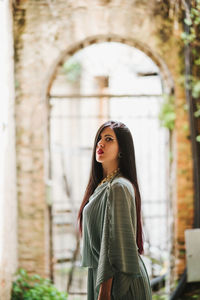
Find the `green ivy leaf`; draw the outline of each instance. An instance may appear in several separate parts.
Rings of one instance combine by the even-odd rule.
[[[200,66],[200,57],[198,58],[194,61],[195,65],[196,65]]]
[[[191,9],[191,14],[194,16],[198,16],[196,17],[200,16],[200,11],[193,7]]]
[[[198,110],[194,112],[194,116],[197,118],[200,117],[200,110]]]
[[[197,99],[198,97],[199,99],[200,93],[200,81],[196,81],[193,85],[192,94],[193,97]]]
[[[184,19],[185,24],[187,24],[189,26],[193,25],[192,24],[192,20],[187,18]]]
[[[199,25],[200,23],[200,17],[196,17],[194,21],[195,26],[196,25]]]
[[[200,142],[200,136],[199,134],[196,138],[196,141],[199,142]]]

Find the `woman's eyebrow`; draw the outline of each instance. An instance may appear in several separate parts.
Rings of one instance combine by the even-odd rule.
[[[105,137],[112,136],[110,137],[114,137],[112,135],[108,134],[106,134]]]
[[[107,134],[103,137],[110,137],[114,138],[115,137],[110,134]],[[102,136],[103,135],[100,135],[100,139]]]
[[[115,137],[110,134],[106,134],[105,133],[104,138],[109,137],[113,139],[114,141]]]

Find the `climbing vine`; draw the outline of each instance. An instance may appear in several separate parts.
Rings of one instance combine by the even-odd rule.
[[[191,89],[192,96],[195,101],[196,106],[196,110],[193,116],[199,119],[198,121],[200,121],[200,0],[191,0],[190,3],[190,7],[188,7],[184,5],[186,13],[186,18],[184,19],[184,23],[188,26],[188,30],[183,32],[182,34],[182,38],[184,42],[186,45],[190,45],[191,53],[192,66],[191,75],[189,79],[188,77],[188,86],[187,88]],[[197,141],[200,142],[200,133],[196,138]],[[184,3],[185,4],[185,1],[183,1]]]
[[[180,0],[172,1],[167,1],[165,4],[165,11],[170,16],[170,10],[174,10],[174,17],[178,15],[178,20],[181,21],[184,17],[184,22],[187,26],[187,31],[185,28],[181,36],[183,41],[185,45],[189,45],[191,50],[191,75],[187,80],[187,88],[191,90],[192,97],[195,102],[195,106],[196,110],[193,116],[198,119],[198,123],[200,124],[200,0],[192,0],[188,1],[184,0],[178,1]],[[161,125],[171,130],[174,128],[175,114],[174,104],[173,100],[171,96],[167,96],[164,101],[159,116],[160,121],[161,119]],[[198,134],[196,138],[197,142],[200,142],[200,134]],[[176,8],[179,7],[179,9]]]
[[[160,113],[159,114],[159,118],[161,125],[162,126],[168,128],[169,130],[173,130],[174,128],[176,116],[175,109],[174,96],[170,95],[165,95],[164,97],[164,101],[161,107]]]

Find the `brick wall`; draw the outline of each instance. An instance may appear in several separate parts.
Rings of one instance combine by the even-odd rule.
[[[193,172],[192,157],[191,148],[190,133],[188,128],[188,119],[187,114],[184,110],[183,107],[185,103],[185,96],[180,90],[181,94],[177,96],[177,110],[176,131],[177,141],[176,139],[177,159],[176,163],[177,165],[177,177],[176,182],[177,190],[177,194],[175,210],[175,246],[176,268],[176,272],[179,277],[181,275],[185,267],[185,242],[184,231],[189,228],[192,228],[193,224],[194,211],[193,199],[194,195],[193,190]]]
[[[48,248],[48,233],[45,193],[45,180],[48,176],[47,149],[48,136],[47,131],[47,121],[48,109],[46,97],[51,85],[57,65],[66,56],[89,44],[110,39],[127,43],[139,48],[152,58],[159,65],[167,91],[174,85],[176,100],[176,110],[177,116],[174,140],[174,161],[176,173],[175,187],[173,196],[176,221],[175,225],[176,271],[179,275],[184,267],[184,254],[182,250],[184,246],[183,232],[185,228],[191,227],[193,214],[192,210],[193,206],[192,168],[190,142],[187,131],[183,128],[187,122],[187,112],[182,109],[185,102],[184,88],[180,84],[180,76],[182,76],[182,62],[181,58],[180,27],[179,23],[175,26],[170,19],[166,19],[166,11],[155,1],[126,1],[114,0],[109,2],[88,0],[70,1],[59,0],[55,2],[42,0],[18,1],[15,8],[15,57],[16,61],[15,74],[17,83],[16,98],[17,144],[17,166],[19,213],[19,264],[32,272],[36,272],[47,276],[49,271]],[[190,213],[186,215],[184,211],[185,206],[189,207]]]

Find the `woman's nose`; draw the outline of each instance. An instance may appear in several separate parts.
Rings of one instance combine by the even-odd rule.
[[[98,146],[102,148],[103,146],[104,148],[104,145],[101,139],[98,143]]]

